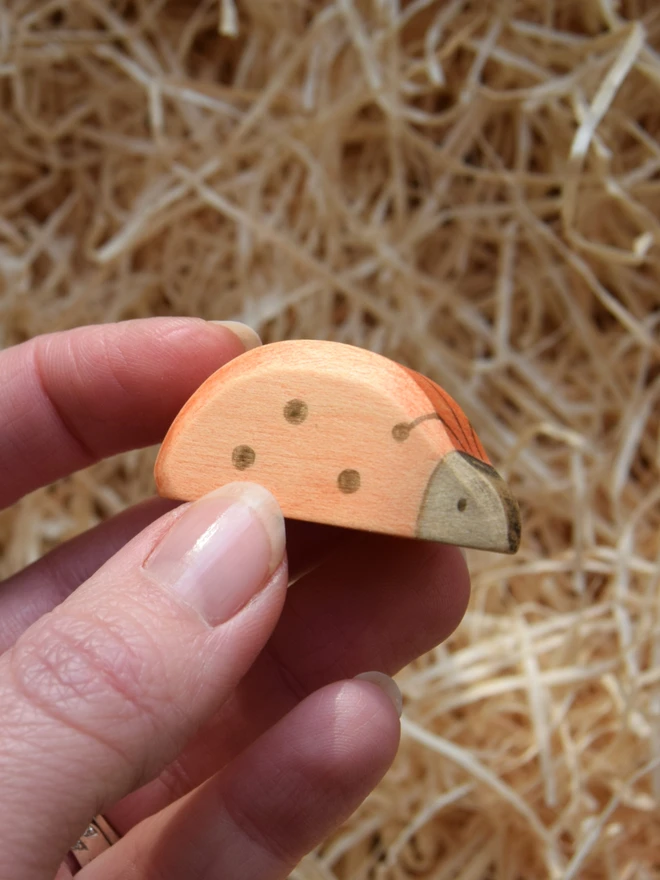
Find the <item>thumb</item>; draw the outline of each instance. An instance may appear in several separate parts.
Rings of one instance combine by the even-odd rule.
[[[166,515],[134,539],[67,600],[28,629],[0,661],[0,876],[25,880],[53,875],[65,851],[74,843],[88,819],[158,773],[175,758],[189,737],[216,711],[248,669],[267,640],[279,616],[287,586],[284,521],[273,496],[257,485],[235,483]],[[39,848],[26,846],[35,824],[39,831]]]

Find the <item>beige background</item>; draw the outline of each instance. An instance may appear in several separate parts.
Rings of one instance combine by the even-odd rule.
[[[0,8],[0,339],[5,346],[48,330],[160,313],[246,320],[268,339],[311,337],[342,340],[375,349],[429,374],[459,400],[524,508],[523,547],[516,558],[471,554],[474,594],[468,616],[452,640],[399,675],[406,700],[402,749],[391,774],[351,821],[296,873],[303,880],[430,878],[648,878],[660,876],[659,518],[660,258],[660,7],[655,0],[381,0],[205,2],[10,0]],[[13,571],[56,543],[152,492],[153,450],[122,456],[34,495],[0,517],[4,572]]]

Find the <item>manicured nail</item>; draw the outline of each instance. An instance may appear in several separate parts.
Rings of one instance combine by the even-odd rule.
[[[376,671],[371,671],[355,675],[355,680],[362,680],[370,682],[377,686],[388,696],[395,708],[399,718],[402,714],[403,704],[402,694],[394,680],[386,674]]]
[[[238,337],[245,349],[247,351],[262,345],[262,342],[257,332],[247,325],[236,321],[211,321],[210,323],[220,325],[228,330]]]
[[[269,577],[283,560],[285,547],[284,519],[275,499],[265,488],[251,483],[232,483],[212,492],[189,506],[175,522],[145,562],[144,567],[151,577],[178,594],[212,626],[225,622],[235,615],[267,582]]]

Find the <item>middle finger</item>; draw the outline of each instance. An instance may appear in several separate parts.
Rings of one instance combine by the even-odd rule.
[[[307,695],[329,683],[374,669],[390,675],[447,638],[462,618],[469,598],[469,577],[462,553],[454,547],[352,532],[323,564],[299,580],[289,591],[282,614],[268,644],[233,695],[179,757],[158,779],[126,798],[108,816],[122,833],[204,782],[295,707]]]

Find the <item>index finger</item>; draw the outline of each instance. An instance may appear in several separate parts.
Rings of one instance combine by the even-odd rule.
[[[184,402],[212,372],[260,341],[254,332],[242,325],[214,323],[192,318],[149,318],[77,329],[40,336],[0,353],[0,508],[9,505],[28,492],[110,455],[159,442]]]

